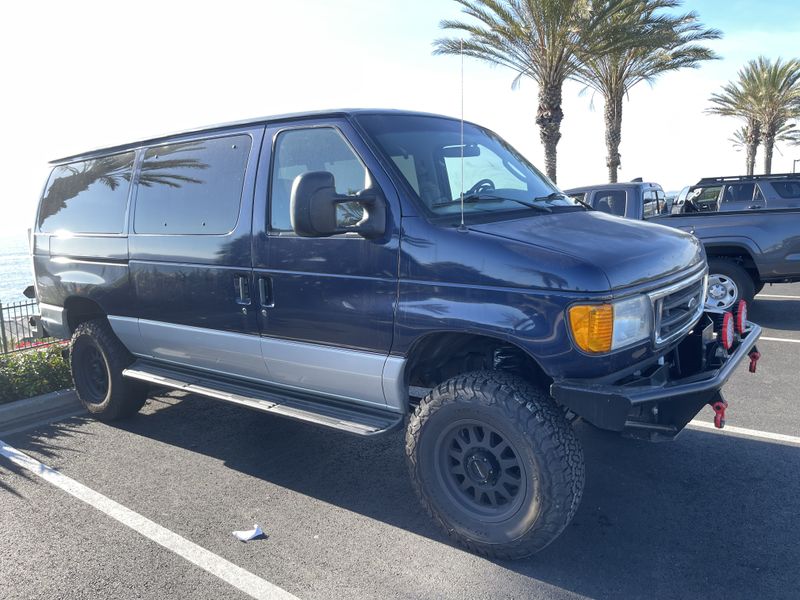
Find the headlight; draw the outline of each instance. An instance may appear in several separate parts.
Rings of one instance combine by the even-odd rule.
[[[568,321],[575,342],[582,350],[592,353],[603,353],[620,349],[650,338],[652,331],[652,310],[650,301],[647,296],[640,295],[629,299],[603,304],[573,305],[568,310]]]

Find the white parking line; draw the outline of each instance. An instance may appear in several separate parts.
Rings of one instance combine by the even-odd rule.
[[[761,336],[758,341],[772,341],[783,342],[796,343],[800,343],[800,340],[794,339],[784,338],[780,338]]]
[[[755,297],[758,298],[776,298],[793,299],[795,300],[800,299],[800,296],[794,295],[783,295],[763,294],[759,294]]]
[[[714,424],[706,421],[692,420],[688,425],[688,427],[707,430],[722,434],[730,434],[753,438],[770,440],[792,445],[800,446],[800,437],[786,435],[743,428],[727,425],[722,429],[717,429]]]
[[[292,594],[211,552],[82,484],[43,464],[0,440],[0,455],[4,456],[16,464],[109,516],[140,534],[164,547],[252,597],[259,600],[298,600]]]

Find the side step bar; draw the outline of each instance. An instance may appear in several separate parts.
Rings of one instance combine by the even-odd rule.
[[[193,373],[186,372],[179,368],[169,368],[138,360],[121,373],[126,377],[143,381],[159,386],[176,389],[209,397],[268,413],[275,414],[336,429],[363,436],[371,436],[392,430],[402,425],[405,415],[393,411],[347,403],[326,398],[306,396],[291,390],[285,390],[258,384],[246,385],[227,379],[207,377]]]

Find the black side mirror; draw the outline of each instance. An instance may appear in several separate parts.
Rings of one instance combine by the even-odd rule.
[[[325,171],[309,171],[296,177],[293,183],[290,199],[290,211],[292,227],[296,234],[303,237],[324,237],[347,232],[355,232],[366,238],[376,238],[382,236],[386,229],[386,201],[376,188],[370,187],[356,195],[337,195],[335,188],[335,180],[332,173]],[[352,226],[340,226],[337,217],[337,205],[354,202],[363,208],[363,218]]]

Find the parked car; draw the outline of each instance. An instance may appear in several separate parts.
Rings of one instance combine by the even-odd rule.
[[[685,201],[681,205],[681,212],[733,211],[767,209],[800,208],[800,174],[786,174],[705,178],[689,188]]]
[[[423,505],[448,534],[474,552],[500,558],[520,558],[542,549],[563,531],[579,506],[584,483],[583,454],[570,422],[576,415],[601,428],[644,439],[672,439],[705,404],[713,405],[721,426],[725,406],[720,390],[734,369],[752,353],[760,331],[739,309],[735,329],[732,314],[706,314],[703,308],[707,269],[701,244],[690,233],[611,217],[567,198],[498,135],[476,125],[438,116],[394,111],[353,110],[280,116],[218,126],[94,151],[56,161],[40,202],[33,243],[36,289],[46,334],[71,339],[69,359],[77,393],[89,412],[104,421],[128,416],[141,409],[149,386],[173,388],[359,435],[375,435],[406,426],[405,451],[413,485]]]
[[[742,210],[716,210],[728,201],[719,202],[719,198],[730,193],[731,185],[725,182],[702,180],[698,185],[686,188],[686,196],[682,191],[677,200],[678,206],[685,205],[681,211],[668,213],[658,199],[659,184],[646,183],[605,184],[572,189],[564,192],[573,197],[579,196],[596,209],[635,220],[644,220],[688,231],[700,239],[705,247],[709,268],[709,283],[706,304],[709,309],[730,310],[741,299],[750,302],[766,283],[775,283],[800,281],[800,208],[776,208],[776,201],[755,211],[752,206]],[[783,177],[767,181],[770,188],[788,196],[792,193],[794,182]],[[764,182],[748,184],[766,190]]]
[[[631,212],[641,212],[643,216],[647,218],[668,212],[665,192],[659,184],[635,180],[635,181],[610,184],[603,184],[569,189],[564,191],[568,196],[585,202],[597,210],[621,217],[630,216]]]

